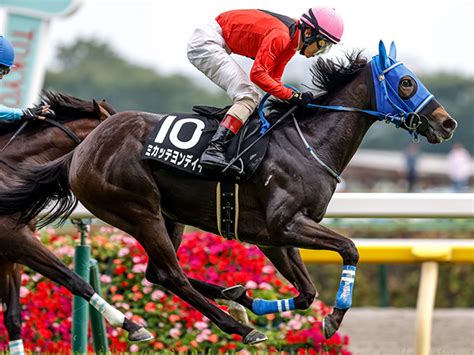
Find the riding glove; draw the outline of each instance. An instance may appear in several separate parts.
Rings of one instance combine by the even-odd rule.
[[[313,101],[314,97],[312,93],[310,92],[303,92],[305,93],[293,91],[291,98],[288,101],[293,105],[301,106],[305,106]]]
[[[46,117],[54,118],[55,114],[53,110],[52,110],[48,107],[43,106],[39,106],[39,107],[28,108],[23,110],[21,118],[24,120],[30,120],[43,119]]]

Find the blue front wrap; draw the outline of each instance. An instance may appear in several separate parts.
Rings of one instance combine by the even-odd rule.
[[[356,267],[351,265],[343,265],[341,280],[338,292],[336,298],[335,307],[342,310],[350,308],[352,304],[352,298],[353,288],[355,277]]]

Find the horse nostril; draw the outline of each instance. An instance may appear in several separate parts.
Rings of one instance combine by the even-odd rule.
[[[449,119],[444,120],[442,124],[443,128],[453,131],[456,127],[457,126],[457,122],[453,119],[451,118],[447,118]]]

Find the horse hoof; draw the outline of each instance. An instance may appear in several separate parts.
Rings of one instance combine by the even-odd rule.
[[[130,333],[129,332],[128,340],[131,342],[143,342],[148,341],[154,338],[152,334],[149,331],[142,327],[137,330]]]
[[[228,299],[235,301],[236,299],[240,297],[244,294],[246,293],[246,288],[241,285],[237,285],[225,289],[221,291],[222,295]]]
[[[230,301],[228,309],[228,311],[231,316],[242,324],[247,325],[249,324],[248,316],[245,307],[233,301]]]
[[[244,337],[243,342],[245,344],[247,344],[254,345],[262,342],[268,340],[267,336],[264,334],[255,329],[248,334]]]
[[[322,326],[326,340],[330,338],[335,334],[339,327],[338,323],[332,315],[333,314],[330,314],[323,319]]]

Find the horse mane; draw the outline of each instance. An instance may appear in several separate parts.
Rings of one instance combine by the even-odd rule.
[[[310,70],[313,76],[312,81],[313,85],[318,89],[326,93],[325,95],[330,94],[352,81],[357,73],[367,65],[367,59],[362,54],[362,50],[352,50],[354,51],[346,52],[344,58],[336,58],[335,60],[319,58]]]
[[[45,90],[40,96],[40,103],[33,106],[38,107],[44,104],[48,104],[55,113],[56,115],[55,121],[68,121],[87,117],[100,119],[100,115],[99,110],[96,108],[93,100],[88,101],[74,96],[49,90]],[[6,121],[0,120],[0,135],[9,132],[14,131],[24,122],[20,120],[14,121]],[[116,112],[111,105],[107,103],[107,111],[111,112]]]
[[[326,100],[328,96],[330,96],[353,80],[360,71],[366,66],[368,62],[367,58],[362,55],[362,50],[345,51],[344,56],[333,59],[319,57],[310,69],[312,76],[312,84],[315,88],[309,88],[315,96],[315,103],[320,104]],[[269,108],[272,112],[276,112],[280,115],[286,112],[292,107],[287,101],[271,99]],[[310,108],[299,109],[300,112],[311,110],[315,110]]]

